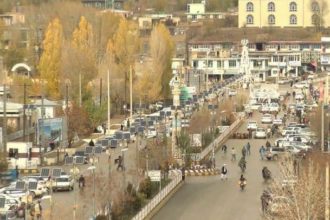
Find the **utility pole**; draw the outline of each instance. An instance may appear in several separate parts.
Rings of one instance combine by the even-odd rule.
[[[100,107],[102,104],[102,78],[100,78],[100,88],[99,95],[100,103]]]
[[[132,77],[132,65],[130,65],[130,119],[132,122],[133,118],[133,99],[132,92],[133,94],[132,88],[133,90],[132,80],[133,82]]]
[[[6,156],[7,150],[7,117],[6,113],[7,103],[7,91],[6,84],[3,85],[4,90],[3,103],[3,151],[5,154]]]
[[[329,89],[328,78],[328,74],[326,77],[326,81],[324,91],[324,99],[322,103],[321,116],[321,148],[323,152],[326,150],[325,145],[325,132],[329,132],[327,131],[325,131],[325,106],[327,106],[327,110],[329,108],[328,103],[328,95]],[[329,150],[328,148],[327,150]]]
[[[82,78],[80,71],[79,74],[79,107],[83,106],[82,105],[82,87],[81,89],[82,85],[82,81],[81,76]]]
[[[107,116],[108,114],[107,127],[109,132],[110,132],[111,120],[111,98],[110,94],[111,96],[110,91],[110,70],[108,70],[107,79],[108,89],[107,87],[108,91],[107,90],[108,94],[108,112]]]
[[[325,173],[326,171],[325,179],[326,177],[325,186],[325,194],[326,192],[325,199],[325,220],[329,220],[330,216],[330,205],[329,198],[330,200],[329,195],[329,162],[327,162],[326,168]]]
[[[41,87],[42,85],[41,93],[42,91],[41,104],[41,120],[39,132],[42,134],[38,134],[42,137],[41,138],[39,146],[39,153],[40,161],[40,165],[42,165],[42,150],[44,147],[44,137],[43,132],[44,132],[43,128],[44,124],[44,113],[45,115],[44,110],[45,112],[44,107],[44,82],[42,79],[41,83],[42,83]]]
[[[26,108],[27,102],[26,98],[27,100],[26,87],[27,87],[26,83],[24,83],[23,88],[24,99],[23,104],[23,140],[25,143],[26,139]]]

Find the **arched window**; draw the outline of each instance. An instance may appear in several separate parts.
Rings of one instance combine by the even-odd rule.
[[[275,16],[273,15],[269,15],[268,18],[268,24],[271,24],[269,25],[275,24]]]
[[[320,25],[320,19],[319,15],[315,14],[313,14],[312,17],[312,24],[315,25]]]
[[[297,11],[297,4],[295,2],[291,2],[290,5],[290,11],[293,12]]]
[[[268,3],[268,11],[270,12],[274,12],[275,10],[275,4],[273,2],[269,2],[271,3]]]
[[[290,24],[294,25],[297,24],[297,16],[295,15],[291,15],[290,18]]]
[[[252,15],[248,15],[246,19],[246,23],[249,24],[253,24],[254,23],[254,19]]]
[[[248,2],[246,6],[246,11],[249,12],[253,12],[254,10],[254,6],[252,2]]]
[[[312,7],[312,11],[315,12],[319,12],[320,10],[319,3],[317,2],[313,2],[311,6]]]

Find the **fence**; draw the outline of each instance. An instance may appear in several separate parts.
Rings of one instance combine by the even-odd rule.
[[[232,123],[228,129],[227,129],[206,148],[202,151],[198,157],[200,159],[201,159],[205,158],[208,154],[212,152],[214,146],[215,150],[219,145],[219,143],[229,136],[232,132],[233,131],[241,124],[242,120],[242,119],[240,116],[233,124]]]
[[[171,193],[174,188],[182,181],[182,176],[180,171],[177,171],[173,176],[173,178],[171,182],[164,188],[145,206],[131,219],[134,220],[142,220],[146,218],[153,210],[157,205],[163,201],[165,197]]]

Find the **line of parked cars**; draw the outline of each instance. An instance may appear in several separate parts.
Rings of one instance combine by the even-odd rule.
[[[18,210],[22,207],[22,203],[27,204],[31,204],[34,200],[38,199],[42,199],[43,196],[49,194],[51,189],[53,192],[65,190],[70,191],[74,189],[74,179],[69,175],[64,172],[62,172],[60,177],[54,178],[51,182],[47,177],[35,176],[24,176],[13,182],[9,185],[0,189],[0,198],[5,198],[5,203],[4,207],[0,207],[0,217],[6,216],[6,219],[17,219],[18,215]],[[20,188],[16,187],[17,182],[25,182],[24,187]],[[28,189],[28,184],[32,182],[36,185],[35,189]]]
[[[291,123],[282,130],[282,138],[277,139],[274,144],[269,150],[266,155],[267,159],[272,160],[276,160],[283,154],[289,153],[295,156],[303,156],[309,151],[311,151],[318,141],[315,134],[306,124]]]

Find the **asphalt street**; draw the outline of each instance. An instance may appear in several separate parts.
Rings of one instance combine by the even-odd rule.
[[[219,169],[223,164],[227,164],[229,174],[227,180],[221,180],[219,176],[215,176],[187,177],[184,184],[165,205],[152,219],[155,220],[166,220],[170,219],[175,220],[256,220],[262,219],[261,204],[260,196],[268,184],[264,182],[261,172],[262,168],[266,166],[270,169],[274,178],[279,175],[279,171],[278,162],[272,161],[261,160],[259,153],[259,149],[261,145],[265,145],[266,139],[252,139],[248,140],[234,139],[230,139],[225,143],[228,148],[226,156],[221,150],[216,153],[216,165]],[[244,175],[247,180],[247,186],[245,190],[241,191],[238,184],[241,172],[237,161],[231,161],[230,149],[235,146],[237,154],[237,160],[241,158],[241,149],[249,140],[251,147],[251,155],[247,157],[247,169]],[[262,113],[254,112],[252,119],[246,120],[239,128],[237,132],[247,132],[247,120],[255,120],[258,122],[258,126],[267,127],[267,125],[262,125],[260,121]],[[279,91],[284,92],[293,90],[287,85],[280,87]],[[277,137],[269,139],[272,144]],[[283,112],[278,115],[281,116]]]
[[[212,220],[216,219],[223,220],[256,220],[261,219],[261,207],[260,196],[263,190],[267,185],[262,178],[261,171],[264,166],[267,166],[275,177],[278,172],[277,162],[261,160],[259,154],[259,147],[267,142],[263,139],[240,140],[236,139],[230,139],[225,143],[229,149],[235,146],[237,153],[237,160],[241,157],[241,148],[249,141],[251,145],[251,155],[247,157],[247,169],[244,175],[247,180],[247,186],[244,191],[240,191],[238,183],[241,173],[240,169],[238,166],[238,161],[232,161],[231,160],[230,150],[228,150],[226,155],[219,150],[216,154],[216,166],[220,168],[223,164],[227,164],[228,170],[228,180],[221,180],[220,176],[196,177],[191,177],[187,178],[185,183],[182,187],[153,218],[155,220],[165,220],[169,219],[182,220],[193,220],[197,219]],[[239,130],[246,131],[246,122],[241,125]],[[255,118],[259,117],[255,114]]]

